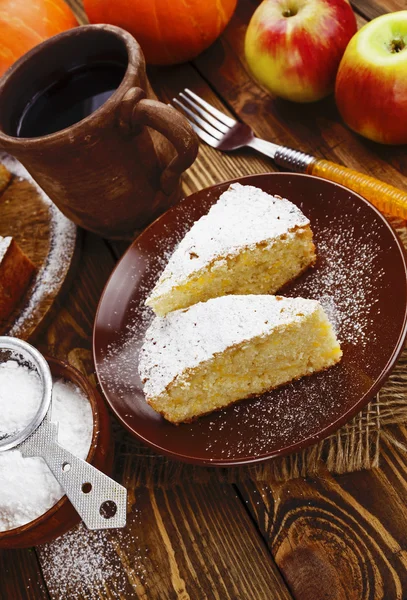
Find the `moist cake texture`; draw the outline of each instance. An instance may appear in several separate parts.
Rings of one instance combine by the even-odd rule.
[[[340,360],[342,353],[331,324],[318,301],[304,299],[262,295],[230,295],[209,300],[155,319],[147,331],[140,355],[139,370],[147,402],[168,420],[174,423],[186,422],[250,396],[260,394],[298,378],[328,368]]]
[[[309,221],[297,206],[285,199],[272,196],[253,186],[244,186],[237,183],[231,185],[205,215],[194,224],[175,250],[146,303],[160,316],[174,310],[190,306],[198,302],[229,294],[262,294],[275,292],[315,262],[315,250]]]

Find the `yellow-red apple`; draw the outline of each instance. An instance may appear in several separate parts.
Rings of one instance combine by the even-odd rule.
[[[346,50],[339,67],[336,84],[336,102],[342,117],[349,127],[358,133],[374,141],[386,144],[407,144],[407,11],[400,11],[381,16],[368,23],[352,38]]]
[[[257,79],[261,83],[275,95],[297,102],[310,102],[318,100],[330,94],[334,88],[336,73],[345,48],[357,29],[355,16],[347,0],[265,0],[256,10],[248,26],[245,42],[245,55],[250,68]]]

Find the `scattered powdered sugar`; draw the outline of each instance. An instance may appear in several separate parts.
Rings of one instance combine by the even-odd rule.
[[[317,222],[314,226],[317,251],[317,268],[306,273],[297,284],[293,286],[296,295],[319,300],[324,308],[339,337],[340,341],[363,346],[372,341],[372,325],[378,310],[375,306],[379,301],[377,293],[384,275],[384,269],[376,267],[380,249],[377,243],[376,231],[366,230],[362,239],[355,231],[354,227],[348,221],[345,228],[343,221],[352,217],[344,214],[328,227],[318,227]],[[366,338],[369,331],[369,339]]]
[[[170,228],[164,224],[165,235],[152,235],[151,240],[157,248],[157,252],[149,255],[143,266],[143,270],[140,274],[139,267],[135,265],[132,273],[128,275],[129,285],[137,285],[138,293],[137,298],[131,302],[129,307],[130,317],[130,323],[123,332],[118,343],[108,343],[107,353],[103,361],[98,375],[106,390],[113,392],[124,398],[128,393],[140,388],[140,380],[138,372],[138,364],[140,352],[146,331],[155,317],[154,311],[145,304],[146,299],[157,280],[164,270],[175,248],[180,242],[195,220],[188,210],[183,207],[175,221],[176,228]],[[118,315],[118,311],[113,309],[111,322],[107,325],[113,332],[118,328],[113,318]]]
[[[8,236],[9,237],[4,237],[0,236],[0,262],[2,261],[10,245],[12,238]]]
[[[330,424],[341,418],[348,408],[352,408],[354,395],[363,394],[363,381],[356,378],[352,365],[343,362],[341,365],[294,382],[255,398],[252,398],[211,415],[205,421],[197,421],[196,425],[202,429],[206,438],[205,450],[209,456],[226,459],[240,460],[269,453],[270,449],[281,449],[292,444],[293,439],[297,442],[311,438],[327,426],[326,415],[330,416]],[[353,394],[349,394],[348,381],[352,381]],[[227,411],[233,411],[235,419],[227,418]]]
[[[169,260],[165,269],[151,294],[151,299],[168,292],[171,288],[206,266],[214,260],[238,254],[245,247],[253,246],[263,241],[276,239],[296,228],[309,226],[309,221],[297,206],[286,199],[275,197],[253,186],[234,183],[222,194],[206,215],[202,216],[185,235]]]
[[[51,226],[51,243],[49,253],[45,263],[36,274],[29,300],[11,329],[8,333],[17,337],[22,327],[33,320],[37,307],[42,300],[50,295],[60,286],[61,280],[65,277],[67,257],[72,255],[76,242],[77,231],[75,224],[65,217],[33,179],[26,169],[17,160],[5,153],[0,152],[0,162],[16,177],[28,180],[35,188],[49,211]]]
[[[16,360],[9,360],[0,363],[0,439],[7,436],[23,430],[31,423],[37,413],[41,403],[42,397],[42,385],[41,380],[37,372],[27,366],[22,365]]]
[[[52,596],[74,600],[98,600],[102,598],[134,598],[139,597],[135,590],[140,589],[142,593],[147,585],[145,564],[149,549],[140,544],[141,548],[137,547],[138,536],[131,533],[129,529],[110,531],[89,531],[82,523],[74,529],[59,538],[55,541],[37,548],[48,590]],[[137,519],[134,528],[143,526],[138,510],[133,510],[130,519]],[[110,589],[106,597],[106,583]],[[121,563],[126,564],[126,569]]]
[[[0,453],[0,531],[16,528],[37,518],[61,499],[64,493],[44,461],[40,457],[24,458],[19,450],[11,450]],[[56,380],[54,384],[52,402],[52,420],[59,423],[58,439],[62,446],[84,460],[89,452],[93,433],[93,413],[89,401],[82,391],[72,383],[64,380]],[[32,400],[37,394],[37,382],[25,372],[27,368],[19,366],[17,370],[19,375],[13,379],[14,389],[11,400],[18,406],[17,412],[21,420],[16,423],[21,430],[21,423],[26,421],[31,410]],[[1,396],[4,392],[4,382],[1,376],[3,365],[0,365],[0,415],[4,407],[1,401]],[[9,388],[10,380],[5,388]]]

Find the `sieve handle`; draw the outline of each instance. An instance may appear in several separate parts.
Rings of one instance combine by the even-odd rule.
[[[120,528],[126,526],[126,508],[127,492],[125,488],[85,461],[77,457],[62,447],[53,439],[48,439],[47,443],[41,446],[39,455],[43,458],[88,529],[97,529]]]

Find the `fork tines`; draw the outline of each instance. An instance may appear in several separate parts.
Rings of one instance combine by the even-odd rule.
[[[173,103],[184,112],[198,136],[208,144],[216,147],[219,142],[223,137],[236,123],[236,121],[211,105],[186,87],[179,95],[182,101],[177,98],[173,98]]]

